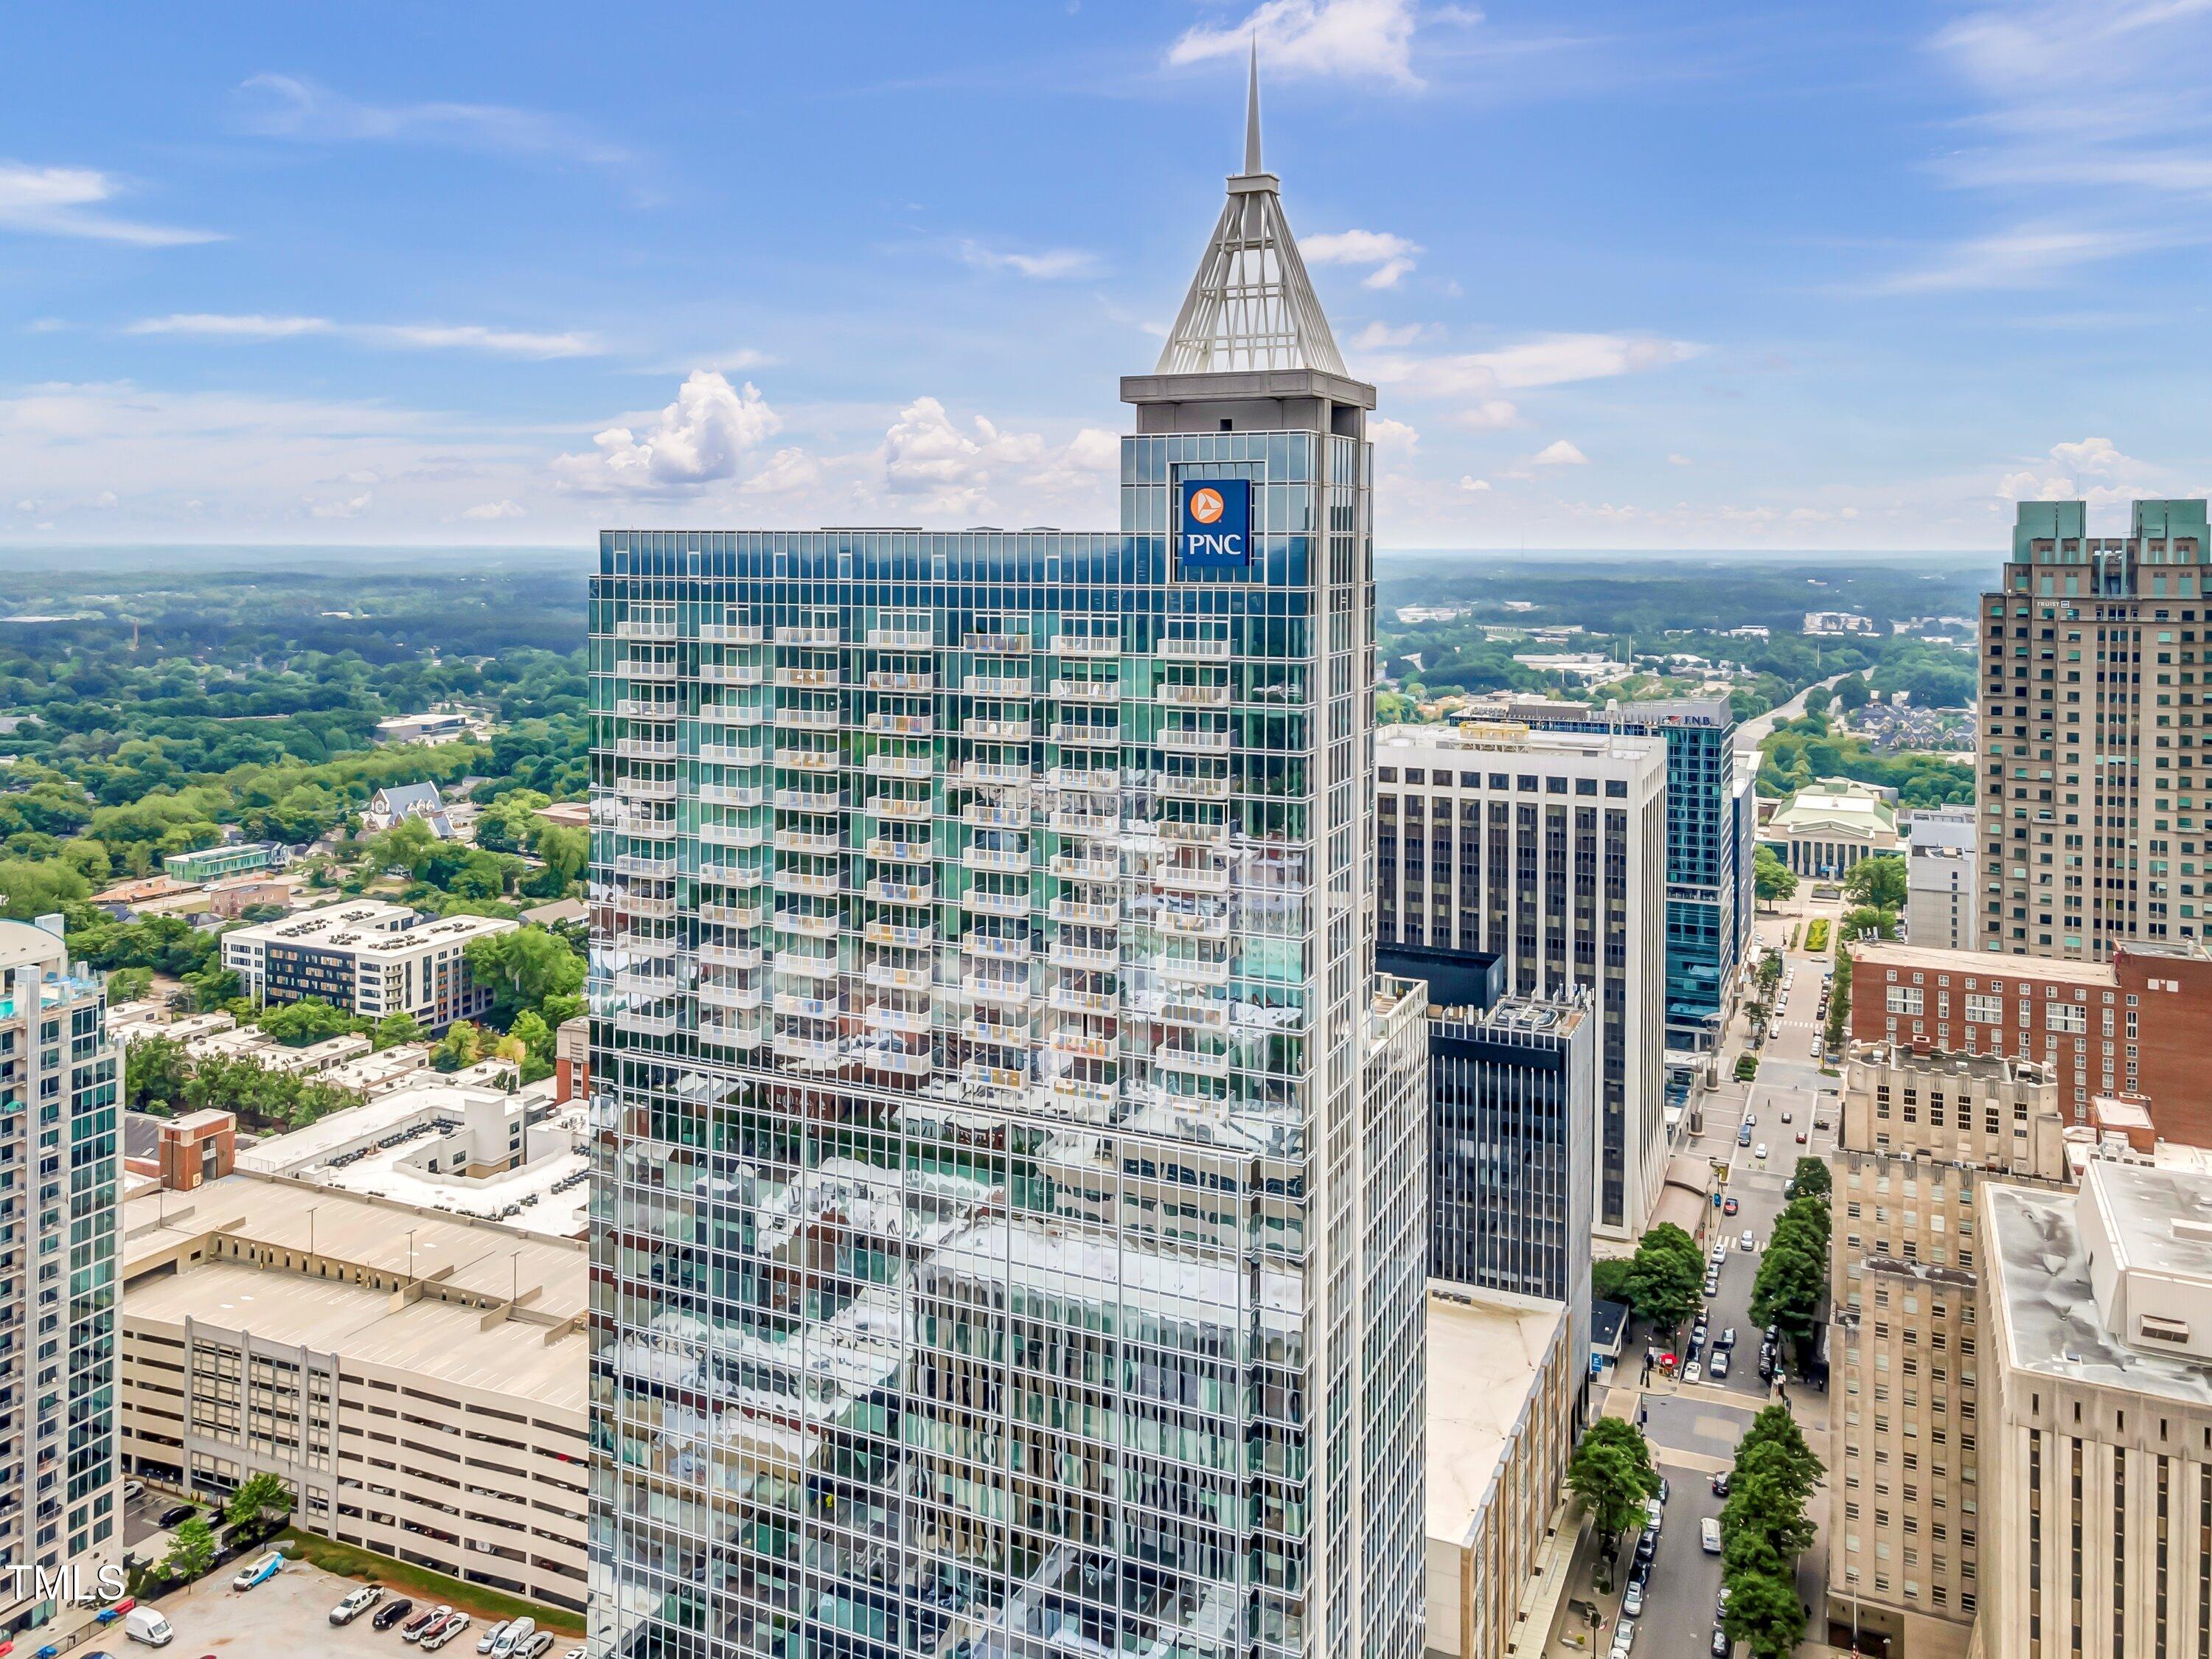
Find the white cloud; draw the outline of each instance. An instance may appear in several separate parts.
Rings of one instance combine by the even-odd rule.
[[[2128,232],[2106,227],[2055,224],[2029,224],[1955,243],[1918,268],[1894,273],[1868,284],[1864,290],[1877,295],[2038,288],[2053,283],[2076,268],[2131,256],[2170,243],[2168,236],[2146,232]]]
[[[1392,289],[1415,266],[1414,256],[1422,252],[1420,246],[1395,233],[1355,229],[1309,237],[1299,241],[1300,251],[1309,264],[1373,267],[1362,285],[1372,289]]]
[[[404,142],[439,143],[514,155],[541,155],[577,160],[604,167],[621,167],[635,158],[565,122],[537,112],[502,106],[434,101],[405,105],[379,106],[352,100],[298,76],[260,73],[242,82],[244,126],[258,135],[313,142]]]
[[[779,494],[814,488],[823,477],[823,465],[800,447],[779,447],[767,463],[741,485],[742,492],[750,495]]]
[[[1097,256],[1085,250],[1054,249],[1031,253],[997,250],[971,240],[959,244],[959,255],[963,262],[976,269],[1010,271],[1031,279],[1053,280],[1091,276],[1099,268]]]
[[[1217,26],[1196,24],[1176,41],[1167,59],[1174,66],[1223,58],[1243,58],[1256,38],[1264,68],[1279,74],[1385,80],[1412,87],[1421,83],[1411,67],[1411,51],[1417,18],[1415,0],[1266,0],[1244,17]]]
[[[1687,467],[1694,465],[1690,457],[1678,453],[1670,453],[1666,459],[1668,465],[1681,467]]]
[[[1462,476],[1459,484],[1460,490],[1473,493],[1486,492],[1492,489],[1489,481],[1470,476]]]
[[[2094,436],[2077,441],[2060,441],[2048,452],[2056,471],[2018,470],[2002,475],[1996,493],[2001,501],[2080,499],[2101,507],[2132,498],[2134,483],[2154,471],[2145,463],[2123,453],[2110,439]],[[2079,489],[2076,479],[2081,474],[2102,475],[2115,481]]]
[[[364,344],[414,349],[463,349],[499,356],[546,359],[597,355],[602,349],[591,335],[580,332],[544,333],[492,328],[476,325],[409,324],[344,324],[323,317],[254,314],[180,313],[140,319],[128,325],[127,333],[264,342],[310,336],[341,337]]]
[[[357,516],[372,504],[372,494],[365,491],[353,497],[319,501],[308,501],[308,510],[311,517],[325,520],[347,519]]]
[[[1455,424],[1469,430],[1492,430],[1507,428],[1522,424],[1522,421],[1518,407],[1510,400],[1493,398],[1482,400],[1457,412],[1453,417]]]
[[[118,195],[121,186],[111,174],[92,168],[47,167],[0,161],[0,230],[118,242],[143,246],[173,246],[222,240],[216,233],[119,219],[91,210]]]
[[[1563,439],[1555,441],[1536,454],[1532,460],[1532,465],[1582,465],[1589,464],[1589,458],[1571,441]]]
[[[1417,397],[1457,398],[1647,372],[1686,361],[1702,349],[1692,343],[1655,337],[1609,334],[1549,335],[1487,352],[1425,357],[1385,355],[1365,365],[1366,378]]]
[[[1003,432],[984,416],[975,416],[964,427],[954,422],[939,398],[924,396],[905,406],[887,430],[879,456],[884,488],[893,495],[916,501],[926,512],[970,514],[994,504],[1002,488],[1007,501],[1018,503],[1040,497],[1069,500],[1103,489],[1118,468],[1119,439],[1097,428],[1083,428],[1067,445],[1054,447],[1038,434]]]
[[[2091,437],[2078,442],[2063,441],[2052,447],[2051,455],[2058,464],[2077,471],[2111,473],[2141,465],[2121,453],[2108,438]]]
[[[467,520],[492,521],[519,519],[526,516],[526,510],[519,503],[508,498],[481,503],[469,507],[460,515]]]
[[[629,426],[611,427],[594,435],[596,453],[562,454],[554,463],[555,477],[564,487],[589,493],[679,494],[736,477],[746,453],[781,428],[781,418],[750,382],[736,388],[720,373],[694,371],[652,426],[640,434]]]
[[[1376,320],[1370,321],[1350,342],[1354,349],[1366,351],[1403,348],[1412,344],[1422,333],[1421,325],[1411,324],[1394,327]]]
[[[1378,447],[1387,450],[1401,450],[1409,453],[1418,447],[1419,437],[1418,431],[1409,424],[1388,417],[1375,417],[1367,422],[1367,435]]]

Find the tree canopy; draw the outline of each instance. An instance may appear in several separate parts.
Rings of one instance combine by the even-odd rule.
[[[1657,1493],[1658,1479],[1644,1436],[1635,1425],[1618,1417],[1601,1416],[1584,1433],[1570,1462],[1566,1479],[1569,1489],[1580,1499],[1601,1536],[1613,1537],[1632,1523],[1641,1523],[1645,1501]]]

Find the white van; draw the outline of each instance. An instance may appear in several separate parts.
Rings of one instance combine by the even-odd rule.
[[[130,1640],[156,1648],[167,1645],[173,1639],[173,1629],[159,1612],[149,1607],[135,1607],[125,1615],[125,1628],[126,1636]]]
[[[1719,1521],[1716,1517],[1708,1516],[1702,1519],[1700,1524],[1701,1547],[1706,1554],[1719,1554],[1722,1551],[1722,1532]]]

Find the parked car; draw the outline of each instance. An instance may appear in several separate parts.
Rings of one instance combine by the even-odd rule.
[[[418,1642],[433,1630],[441,1626],[455,1611],[448,1605],[441,1604],[429,1609],[406,1625],[402,1631],[402,1640],[411,1644]]]
[[[1662,1506],[1670,1500],[1671,1493],[1670,1482],[1662,1476],[1659,1479],[1656,1495],[1658,1501]]]
[[[1756,1159],[1763,1161],[1767,1158],[1767,1148],[1765,1143],[1759,1143],[1754,1149],[1754,1156]]]
[[[372,1620],[372,1629],[380,1632],[387,1630],[409,1616],[416,1608],[410,1598],[403,1597],[386,1603],[378,1611]]]
[[[1699,1363],[1693,1360],[1685,1365],[1682,1369],[1680,1379],[1684,1383],[1696,1383],[1701,1380],[1702,1373]]]
[[[1718,1278],[1717,1274],[1709,1273],[1704,1284],[1704,1294],[1709,1297],[1717,1295],[1719,1287]]]
[[[124,1627],[126,1639],[155,1648],[166,1646],[174,1639],[174,1630],[161,1613],[149,1606],[133,1606],[126,1613]]]
[[[144,1494],[146,1488],[143,1480],[134,1479],[125,1481],[123,1487],[123,1495],[126,1502],[134,1501]]]
[[[1716,1349],[1711,1356],[1707,1369],[1707,1375],[1710,1380],[1718,1381],[1727,1376],[1729,1368],[1729,1352],[1724,1349]]]
[[[488,1655],[492,1652],[494,1645],[505,1632],[513,1621],[502,1620],[487,1627],[479,1638],[476,1650],[480,1655]]]
[[[1717,1626],[1712,1631],[1710,1650],[1713,1659],[1729,1659],[1732,1645],[1724,1631]]]
[[[1656,1534],[1663,1529],[1663,1506],[1656,1497],[1645,1499],[1645,1509],[1648,1527]]]
[[[1711,1475],[1711,1486],[1712,1493],[1716,1496],[1725,1498],[1729,1494],[1730,1482],[1729,1471],[1719,1471]]]
[[[198,1505],[187,1503],[174,1505],[162,1511],[157,1517],[156,1525],[161,1528],[167,1529],[175,1527],[198,1512]]]
[[[1632,1582],[1626,1589],[1621,1604],[1621,1614],[1627,1619],[1640,1616],[1644,1609],[1644,1588],[1641,1583]]]
[[[1722,1535],[1720,1522],[1715,1517],[1708,1516],[1702,1519],[1700,1524],[1700,1534],[1701,1548],[1705,1553],[1718,1555],[1722,1551]]]
[[[331,1609],[329,1622],[335,1626],[347,1625],[382,1598],[385,1590],[380,1584],[371,1583],[359,1588],[349,1593]]]
[[[1739,1248],[1747,1252],[1755,1249],[1755,1237],[1753,1231],[1747,1228],[1741,1235],[1739,1243]]]
[[[240,1591],[249,1590],[273,1577],[284,1565],[284,1558],[280,1553],[270,1551],[240,1570],[232,1581],[232,1589]]]
[[[1626,1659],[1632,1650],[1635,1638],[1636,1626],[1633,1620],[1623,1618],[1616,1626],[1610,1651],[1613,1659]]]
[[[1733,1196],[1724,1198],[1723,1207],[1724,1215],[1732,1217],[1739,1213],[1740,1206],[1738,1200]]]
[[[455,1611],[448,1616],[443,1623],[422,1638],[420,1645],[423,1651],[434,1651],[459,1637],[472,1622],[470,1615]]]
[[[1641,1534],[1636,1547],[1635,1559],[1638,1565],[1651,1562],[1655,1558],[1660,1537],[1656,1530],[1648,1527]]]
[[[1806,1131],[1801,1130],[1796,1133],[1795,1139],[1796,1144],[1802,1145],[1808,1144],[1808,1138]]]
[[[513,1659],[520,1649],[526,1645],[537,1632],[534,1619],[526,1616],[515,1620],[507,1625],[491,1649],[495,1659]]]
[[[1715,1341],[1715,1346],[1724,1350],[1732,1350],[1735,1345],[1736,1336],[1735,1327],[1723,1328]]]
[[[518,1650],[516,1659],[543,1659],[551,1648],[556,1639],[554,1633],[549,1631],[538,1631],[524,1648]]]

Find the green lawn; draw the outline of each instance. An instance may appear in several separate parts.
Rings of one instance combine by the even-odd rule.
[[[528,1615],[542,1628],[580,1639],[586,1632],[581,1615],[566,1610],[545,1607],[484,1587],[450,1578],[435,1572],[292,1528],[281,1534],[289,1559],[311,1563],[332,1573],[362,1581],[376,1581],[427,1606],[445,1602],[487,1622]]]

